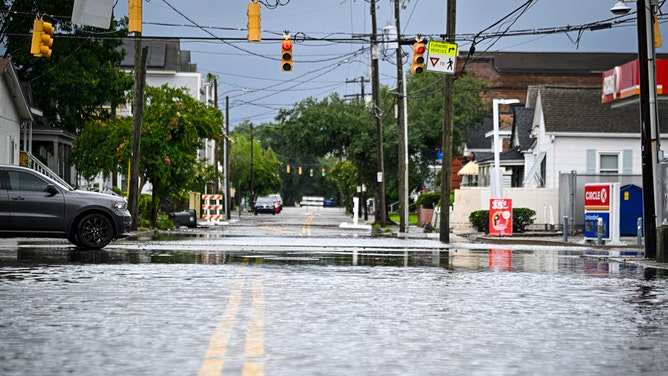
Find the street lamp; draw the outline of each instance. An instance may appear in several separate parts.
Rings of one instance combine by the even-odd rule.
[[[502,198],[502,180],[500,166],[500,153],[502,145],[501,144],[499,134],[499,115],[498,106],[503,105],[516,104],[520,102],[518,99],[493,99],[493,137],[494,163],[493,172],[490,176],[493,178],[491,196],[493,198]]]

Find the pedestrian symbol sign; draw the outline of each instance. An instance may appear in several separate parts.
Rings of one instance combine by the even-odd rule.
[[[456,60],[458,52],[458,48],[457,44],[444,42],[430,41],[428,44],[428,57],[426,61],[426,71],[445,73],[448,74],[454,74],[456,67]]]

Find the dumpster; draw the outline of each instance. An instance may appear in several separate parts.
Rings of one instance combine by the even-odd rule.
[[[197,228],[197,217],[196,210],[190,209],[191,210],[186,210],[179,212],[171,212],[167,214],[177,228],[181,226],[185,226],[191,228]]]

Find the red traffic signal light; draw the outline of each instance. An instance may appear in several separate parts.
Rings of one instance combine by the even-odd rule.
[[[421,74],[424,70],[424,65],[425,61],[424,54],[426,49],[425,44],[421,41],[414,43],[413,48],[413,58],[411,72],[413,74]]]
[[[288,39],[284,39],[281,44],[282,50],[281,59],[282,63],[281,68],[283,72],[288,72],[292,71],[292,67],[293,63],[292,58],[292,40]]]

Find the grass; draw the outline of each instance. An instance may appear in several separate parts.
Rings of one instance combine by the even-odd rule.
[[[400,223],[400,216],[398,212],[390,212],[392,213],[388,213],[388,219],[393,222],[396,223]],[[417,214],[409,214],[409,225],[417,225],[417,223],[418,219]]]

